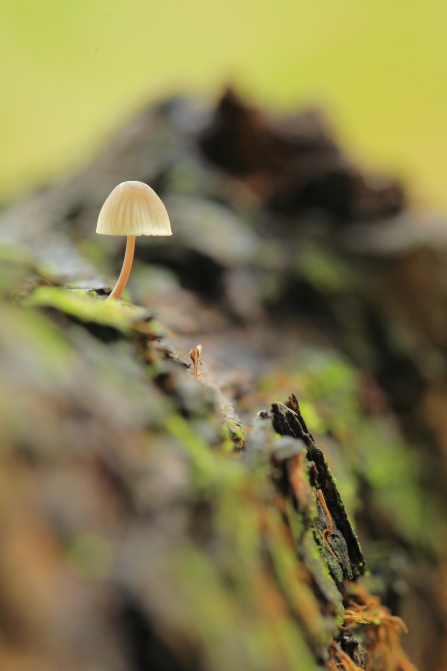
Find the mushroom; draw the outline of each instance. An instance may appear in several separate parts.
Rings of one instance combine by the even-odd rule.
[[[198,366],[202,364],[202,360],[201,356],[202,350],[202,346],[200,343],[197,347],[190,350],[189,355],[193,365],[193,376],[190,376],[196,379],[202,375],[202,371],[198,372]]]
[[[138,181],[127,181],[116,186],[105,201],[99,214],[96,232],[104,235],[127,236],[126,250],[122,269],[116,285],[108,298],[119,299],[125,288],[131,271],[134,254],[136,237],[142,235],[168,236],[172,235],[169,218],[164,204],[150,186]]]

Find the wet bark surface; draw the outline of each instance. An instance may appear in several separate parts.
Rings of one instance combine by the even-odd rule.
[[[0,441],[0,653],[4,669],[171,670],[362,668],[372,670],[443,669],[447,660],[444,582],[447,490],[446,355],[447,312],[446,227],[436,216],[411,210],[403,187],[393,178],[368,174],[344,153],[319,110],[304,110],[291,117],[270,117],[227,92],[214,108],[181,97],[149,108],[122,128],[92,164],[72,178],[4,209],[0,218]],[[124,240],[94,235],[100,205],[118,182],[131,179],[149,183],[164,200],[172,222],[173,238],[138,239],[128,294],[120,304],[105,301],[122,260]],[[189,353],[202,344],[202,375],[196,378]]]

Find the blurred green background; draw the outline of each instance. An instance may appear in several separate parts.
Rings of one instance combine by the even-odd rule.
[[[290,108],[309,103],[321,104],[327,110],[341,138],[353,155],[371,166],[401,175],[411,187],[413,199],[447,211],[447,129],[446,118],[447,96],[447,3],[443,0],[273,0],[126,0],[0,0],[0,147],[0,198],[19,192],[33,184],[60,176],[86,161],[121,119],[150,99],[180,91],[216,96],[224,82],[235,82],[241,92],[268,106]]]

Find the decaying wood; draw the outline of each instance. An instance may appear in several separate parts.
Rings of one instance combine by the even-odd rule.
[[[442,586],[445,570],[446,428],[446,241],[442,226],[428,217],[423,228],[407,206],[403,188],[392,178],[373,178],[347,158],[317,111],[300,112],[296,117],[273,121],[227,92],[215,111],[181,98],[150,108],[126,126],[87,170],[2,212],[0,227],[0,667],[10,670],[167,671],[250,669],[410,671],[413,661],[424,671],[438,671],[447,657],[447,621]],[[99,272],[107,256],[93,234],[100,205],[113,187],[131,177],[151,184],[168,205],[174,236],[139,245],[127,303],[107,305],[110,281]],[[112,258],[119,264],[119,241],[113,241]]]

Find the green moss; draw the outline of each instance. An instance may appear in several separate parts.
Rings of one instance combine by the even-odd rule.
[[[299,618],[303,624],[309,640],[313,646],[319,646],[329,643],[333,633],[328,630],[326,621],[321,611],[320,605],[310,586],[303,580],[298,580],[299,572],[299,565],[297,558],[290,545],[286,542],[286,537],[282,530],[282,522],[278,512],[269,509],[268,513],[269,525],[273,532],[266,540],[276,579],[292,610]]]
[[[345,265],[334,255],[329,250],[310,243],[305,243],[300,245],[300,251],[297,262],[297,269],[303,277],[319,291],[326,293],[337,293],[348,290],[353,281],[353,275],[349,268]]]
[[[172,582],[177,585],[176,609],[187,608],[190,633],[196,637],[200,637],[210,668],[223,669],[231,668],[237,670],[272,668],[300,669],[300,671],[314,671],[315,665],[299,629],[291,618],[273,608],[268,615],[262,608],[262,597],[254,602],[239,599],[227,588],[215,565],[211,562],[194,546],[182,546],[175,554],[170,563],[172,574]]]
[[[0,337],[3,342],[3,348],[20,355],[23,360],[33,359],[34,365],[56,375],[64,375],[72,360],[71,348],[64,335],[43,316],[34,312],[22,310],[13,305],[3,304],[1,308]]]
[[[25,307],[51,307],[61,311],[84,322],[93,322],[98,324],[110,326],[126,334],[130,333],[135,322],[142,319],[147,315],[147,311],[141,308],[127,305],[117,301],[100,301],[80,290],[69,290],[57,287],[39,287],[22,302]]]
[[[197,486],[205,486],[210,485],[217,480],[219,476],[218,465],[216,457],[202,438],[194,432],[188,422],[178,415],[171,414],[165,420],[165,426],[169,434],[176,439],[181,447],[190,457],[197,480]]]
[[[241,450],[245,444],[245,434],[240,424],[235,419],[229,418],[225,418],[222,425],[221,432],[223,441],[222,444],[222,450],[225,452],[230,453],[236,450]]]
[[[371,490],[371,503],[376,513],[394,528],[396,532],[409,541],[435,548],[445,533],[446,526],[434,502],[420,487],[418,474],[421,468],[419,454],[401,438],[396,422],[390,415],[376,418],[365,415],[359,403],[359,375],[354,366],[336,352],[326,350],[306,349],[297,360],[284,362],[281,372],[260,380],[260,388],[277,397],[279,380],[282,387],[287,384],[284,396],[293,390],[299,396],[303,413],[309,428],[325,452],[347,510],[352,514],[361,504],[357,496],[357,479],[359,474],[369,483]],[[329,440],[325,443],[324,434],[329,434]]]

